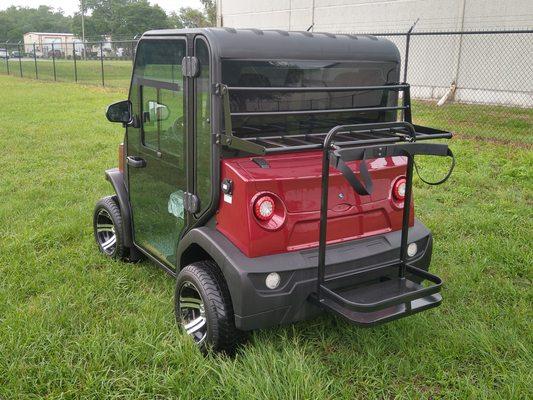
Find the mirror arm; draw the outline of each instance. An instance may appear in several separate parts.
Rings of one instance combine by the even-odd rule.
[[[133,115],[130,121],[126,123],[123,123],[123,127],[127,127],[130,126],[134,128],[140,128],[139,118],[135,115]]]

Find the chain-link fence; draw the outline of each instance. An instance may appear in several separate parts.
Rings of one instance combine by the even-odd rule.
[[[523,31],[414,32],[410,33],[374,33],[374,35],[388,38],[396,44],[400,51],[404,60],[408,54],[407,73],[406,80],[411,86],[411,93],[413,100],[413,117],[416,122],[440,128],[452,129],[461,134],[501,141],[513,141],[533,143],[533,30]],[[400,76],[405,77],[404,65]]]
[[[22,77],[46,80],[79,82],[86,84],[94,84],[113,87],[127,88],[130,80],[136,44],[136,39],[126,41],[73,42],[21,43],[17,44],[7,43],[0,43],[0,73],[8,74]]]
[[[413,111],[415,122],[453,130],[460,134],[497,140],[533,143],[533,30],[526,31],[428,32],[371,33],[376,36],[386,37],[396,44],[402,56],[402,80],[407,66],[407,82],[412,85]],[[38,79],[79,82],[127,89],[130,80],[136,40],[113,41],[58,43],[0,43],[0,73]]]

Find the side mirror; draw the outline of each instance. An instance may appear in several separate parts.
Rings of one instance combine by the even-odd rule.
[[[131,103],[128,99],[123,101],[117,102],[112,104],[107,107],[106,114],[107,119],[111,122],[119,122],[125,124],[125,125],[131,122],[132,118]]]

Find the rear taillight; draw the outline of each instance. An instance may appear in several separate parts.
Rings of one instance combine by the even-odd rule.
[[[267,195],[264,195],[257,198],[254,205],[254,213],[257,218],[262,221],[267,221],[271,219],[274,214],[275,208],[275,203],[273,198]]]
[[[400,177],[394,182],[392,190],[392,194],[395,200],[399,201],[403,201],[405,199],[406,185],[406,180],[404,177]]]
[[[271,192],[265,192],[260,192],[251,198],[251,204],[252,212],[255,218],[255,221],[264,229],[272,231],[280,229],[285,222],[287,213],[285,205],[279,196]]]

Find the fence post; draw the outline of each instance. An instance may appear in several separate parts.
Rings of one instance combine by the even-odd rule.
[[[101,68],[101,72],[102,86],[105,86],[104,77],[104,72],[103,55],[103,42],[100,42],[100,54]]]
[[[56,81],[56,70],[55,57],[54,42],[52,42],[52,51],[53,65],[53,69],[54,81]]]
[[[37,64],[36,49],[36,45],[34,41],[33,46],[33,54],[35,70],[35,76],[37,80],[38,78],[38,69]]]
[[[135,39],[136,35],[131,43],[131,53],[132,65],[134,66],[135,59],[134,55]]]
[[[20,44],[20,40],[17,45],[18,52],[19,64],[20,77],[23,77],[22,62],[21,60],[22,56]]]
[[[9,40],[7,41],[6,42],[6,64],[7,74],[10,75],[9,62],[9,57],[8,44]]]
[[[419,19],[418,17],[417,19],[410,28],[407,33],[406,38],[405,58],[404,63],[404,72],[403,83],[406,83],[407,81],[408,59],[409,57],[409,51],[411,34],[417,23]]]
[[[77,83],[78,80],[77,75],[77,63],[76,58],[75,43],[73,43],[73,52],[72,50],[73,55],[74,67],[74,72],[75,82]]]

